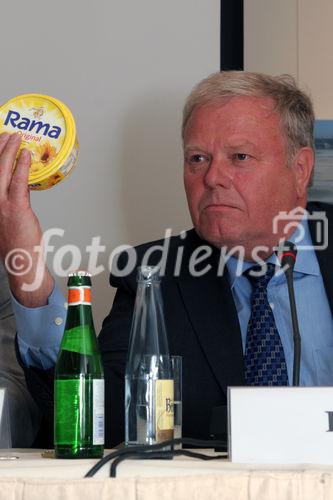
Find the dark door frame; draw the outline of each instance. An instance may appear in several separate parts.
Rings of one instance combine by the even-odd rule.
[[[221,24],[220,45],[220,70],[244,70],[244,11],[243,0],[221,0],[220,13]]]

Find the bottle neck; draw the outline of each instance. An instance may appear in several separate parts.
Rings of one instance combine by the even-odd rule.
[[[91,287],[86,285],[78,286],[74,285],[68,287],[68,307],[71,307],[79,305],[86,305],[91,306]]]
[[[138,364],[140,356],[168,356],[169,352],[164,317],[162,297],[159,280],[152,281],[154,282],[139,281],[137,291],[133,317],[130,339],[128,354],[128,366]]]
[[[91,287],[86,285],[82,286],[74,285],[68,287],[68,306],[66,326],[65,329],[73,328],[78,325],[89,325],[94,328],[93,324],[93,320],[91,304]]]

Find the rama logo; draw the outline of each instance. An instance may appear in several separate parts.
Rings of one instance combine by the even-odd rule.
[[[14,129],[17,128],[20,130],[25,130],[34,133],[38,134],[40,133],[51,138],[56,139],[58,138],[61,132],[61,128],[56,126],[52,126],[48,123],[43,123],[42,121],[32,120],[26,117],[21,117],[20,113],[12,110],[9,110],[3,125],[11,125]]]

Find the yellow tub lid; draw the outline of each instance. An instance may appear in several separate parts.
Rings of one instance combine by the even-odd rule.
[[[29,177],[29,184],[40,182],[46,179],[60,168],[70,154],[76,142],[76,126],[72,114],[66,105],[57,99],[47,95],[37,94],[25,94],[12,98],[0,107],[0,132],[19,133],[22,137],[22,148],[30,149],[32,160]]]

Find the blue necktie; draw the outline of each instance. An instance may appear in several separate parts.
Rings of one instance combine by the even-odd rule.
[[[255,276],[251,275],[251,271],[257,272],[261,269],[257,266],[252,268],[245,273],[252,285],[252,304],[250,317],[247,330],[246,344],[244,360],[245,368],[245,381],[246,385],[255,386],[283,386],[288,385],[288,377],[286,363],[283,348],[279,334],[277,330],[273,314],[267,298],[267,286],[274,273],[275,266],[272,264],[267,264],[267,272],[259,276]]]

